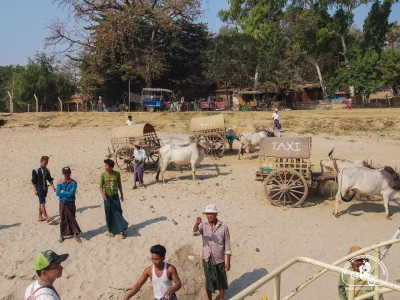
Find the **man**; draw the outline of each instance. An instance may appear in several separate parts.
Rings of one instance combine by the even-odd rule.
[[[26,290],[24,300],[60,300],[60,297],[53,285],[56,279],[61,277],[62,275],[63,268],[60,264],[68,258],[69,254],[58,255],[54,252],[50,250],[47,250],[38,254],[34,262],[34,267],[39,279],[28,286]]]
[[[276,107],[272,116],[274,120],[274,128],[275,130],[279,130],[281,129],[281,125],[279,121],[279,115],[278,110]]]
[[[78,236],[81,232],[80,228],[76,220],[76,207],[75,202],[76,198],[75,194],[77,189],[77,182],[71,178],[71,169],[68,167],[63,167],[62,172],[64,178],[57,183],[56,194],[59,200],[59,211],[61,220],[60,225],[60,238],[59,242],[62,243],[64,240],[64,236],[74,235],[75,240],[79,243],[83,242]]]
[[[145,149],[142,146],[137,140],[135,143],[135,149],[133,154],[134,156],[134,189],[138,188],[137,187],[137,182],[139,182],[139,187],[143,186],[145,189],[145,186],[143,182],[144,166],[146,155]]]
[[[52,186],[54,191],[56,191],[49,169],[47,167],[49,160],[49,156],[42,156],[40,160],[40,166],[32,170],[32,177],[31,181],[33,185],[34,190],[34,194],[39,197],[39,208],[38,221],[44,221],[51,222],[55,217],[49,217],[45,207],[48,188],[47,181]]]
[[[362,279],[358,277],[355,281],[355,286],[349,286],[349,276],[347,275],[340,274],[338,287],[339,297],[340,300],[347,300],[349,297],[349,293],[354,291],[355,296],[360,296],[365,294],[374,290],[374,287],[369,285]],[[360,259],[350,259],[353,272],[360,272],[364,264],[369,264],[367,258],[360,257]],[[350,248],[348,255],[360,250],[362,249],[357,246],[354,246]],[[365,299],[369,300],[373,300],[373,296]],[[382,300],[384,299],[382,293],[379,299]]]
[[[128,120],[126,121],[126,125],[133,125],[136,123],[132,120],[132,116],[128,116]]]
[[[139,292],[141,288],[149,277],[152,282],[155,300],[177,300],[176,293],[181,287],[181,282],[176,269],[173,265],[165,262],[166,247],[160,245],[156,245],[151,247],[150,251],[151,255],[152,265],[146,268],[145,269],[140,279],[132,288],[129,292],[124,298],[124,300],[128,300],[129,299]]]
[[[114,161],[110,159],[104,160],[105,166],[105,172],[101,174],[100,179],[100,190],[102,197],[104,201],[104,205],[106,220],[108,231],[108,236],[113,237],[118,233],[122,239],[126,239],[126,237],[123,231],[127,229],[128,223],[124,218],[123,219],[120,199],[123,203],[124,199],[122,188],[120,173],[113,170],[114,166]],[[119,198],[118,191],[119,189],[121,197]]]
[[[218,212],[215,204],[207,205],[204,212],[207,218],[207,222],[202,222],[202,218],[198,217],[193,228],[193,235],[197,236],[202,235],[203,244],[202,253],[202,259],[206,282],[206,286],[207,296],[209,300],[212,300],[212,293],[219,289],[220,300],[224,300],[225,291],[228,287],[226,272],[230,270],[230,263],[231,251],[229,230],[227,225],[217,219]]]

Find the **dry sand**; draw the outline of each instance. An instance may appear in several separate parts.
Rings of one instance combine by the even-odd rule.
[[[122,173],[125,201],[122,207],[129,224],[126,240],[107,238],[102,201],[98,189],[98,181],[110,141],[111,127],[108,122],[89,126],[62,126],[40,129],[37,125],[23,126],[38,116],[31,114],[9,116],[7,127],[0,128],[1,154],[0,192],[3,196],[0,212],[0,260],[2,267],[0,274],[0,299],[22,299],[25,289],[35,278],[33,260],[37,252],[50,249],[58,253],[69,253],[70,257],[65,266],[63,277],[54,283],[63,299],[121,299],[128,288],[137,281],[145,267],[150,264],[149,246],[159,243],[167,247],[167,259],[176,266],[185,287],[177,293],[180,300],[204,299],[203,278],[199,257],[201,238],[191,236],[191,226],[207,204],[215,203],[220,211],[219,219],[229,224],[233,252],[232,268],[228,275],[230,285],[227,295],[231,296],[291,258],[298,256],[304,256],[330,263],[345,255],[351,246],[356,245],[363,247],[390,238],[398,226],[400,219],[400,209],[398,200],[392,202],[393,221],[386,220],[382,200],[370,201],[354,200],[339,207],[344,213],[338,220],[332,216],[334,202],[329,200],[329,191],[325,197],[309,197],[301,208],[283,208],[271,206],[264,196],[262,183],[255,181],[258,159],[237,161],[236,153],[227,153],[222,159],[206,158],[197,172],[198,180],[192,182],[189,171],[166,171],[167,184],[155,183],[153,171],[146,171],[145,182],[150,185],[145,189],[132,190],[133,174]],[[66,239],[63,244],[58,243],[59,226],[36,222],[38,201],[34,195],[30,180],[31,169],[37,166],[40,155],[50,155],[49,169],[57,180],[61,178],[61,168],[68,164],[72,169],[72,177],[78,182],[77,207],[77,219],[83,232],[81,245],[72,239]],[[312,161],[317,168],[320,159],[326,157],[332,147],[336,147],[335,156],[351,159],[373,159],[373,163],[400,167],[399,140],[389,140],[376,134],[366,138],[359,135],[351,136],[320,135],[313,137]],[[327,273],[293,299],[337,299],[337,273]],[[282,297],[319,269],[305,265],[296,265],[282,275]],[[385,261],[391,283],[400,280],[399,245],[394,245]],[[261,288],[248,299],[273,298],[273,282]],[[49,191],[47,210],[52,215],[57,215],[58,202],[54,193]],[[150,283],[146,283],[142,293],[132,299],[152,299]],[[76,121],[71,113],[57,116],[72,123]],[[385,294],[385,299],[399,299],[398,293]],[[86,114],[86,118],[101,119],[99,114]],[[160,132],[161,137],[171,136],[170,133]],[[164,127],[166,132],[174,131],[171,127]],[[187,259],[189,254],[195,256],[194,260]],[[284,134],[294,134],[295,130]]]

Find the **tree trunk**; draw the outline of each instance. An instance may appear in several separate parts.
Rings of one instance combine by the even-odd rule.
[[[343,34],[339,36],[341,37],[340,38],[342,43],[343,51],[343,55],[346,63],[346,67],[349,67],[349,60],[347,54],[347,47],[345,39],[345,36]],[[350,96],[353,98],[355,95],[355,88],[354,86],[350,86],[349,88],[350,92]]]
[[[326,89],[324,85],[322,75],[317,61],[311,58],[311,60],[317,71],[318,77],[319,77],[320,85],[322,89],[323,95],[323,100],[327,100]]]

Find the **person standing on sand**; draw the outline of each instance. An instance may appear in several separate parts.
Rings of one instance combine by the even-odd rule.
[[[127,125],[131,126],[129,125],[135,125],[135,123],[132,119],[132,116],[130,115],[129,114],[128,119],[126,122],[126,126]]]
[[[45,208],[46,200],[48,190],[47,181],[52,186],[54,191],[56,191],[49,169],[47,167],[49,160],[49,156],[42,156],[40,160],[40,166],[32,170],[32,177],[31,181],[33,185],[34,190],[34,194],[39,197],[39,208],[38,221],[44,221],[51,222],[55,217],[49,217]]]
[[[272,116],[274,120],[274,130],[279,130],[281,129],[281,125],[279,121],[280,116],[279,115],[278,110],[276,107]]]
[[[166,247],[160,245],[156,245],[151,247],[150,251],[151,255],[152,265],[151,265],[145,269],[140,279],[132,288],[129,292],[124,298],[124,300],[128,300],[141,290],[141,288],[149,277],[152,282],[154,294],[154,300],[177,300],[176,292],[181,288],[181,282],[176,269],[173,265],[165,262]]]
[[[56,279],[60,278],[62,275],[63,268],[60,264],[68,258],[69,254],[58,255],[54,252],[50,250],[47,250],[38,254],[34,262],[34,267],[39,279],[28,286],[25,292],[24,300],[60,300],[60,297],[53,285]]]
[[[61,220],[60,225],[60,237],[59,241],[61,244],[64,240],[64,236],[74,235],[75,240],[79,243],[83,241],[77,236],[82,232],[76,220],[76,215],[75,217],[76,209],[75,201],[76,197],[75,195],[77,188],[77,182],[71,178],[71,169],[68,167],[63,167],[62,172],[64,178],[57,183],[56,194],[59,199],[59,211]]]
[[[135,149],[133,154],[134,156],[134,189],[138,188],[137,187],[137,182],[139,182],[139,187],[143,186],[145,189],[144,181],[143,183],[144,164],[146,157],[146,153],[144,148],[141,146],[144,146],[137,141],[135,143]]]
[[[208,300],[212,300],[212,293],[219,289],[220,300],[224,300],[225,290],[228,290],[228,284],[226,272],[230,270],[230,260],[231,256],[230,235],[229,230],[227,225],[217,219],[218,212],[215,204],[207,205],[204,212],[208,220],[204,223],[200,217],[197,218],[193,228],[193,235],[196,236],[201,235],[203,240],[202,259],[206,282],[206,288]]]
[[[124,232],[127,228],[128,222],[123,218],[120,200],[122,203],[124,200],[120,174],[119,172],[113,170],[114,166],[114,161],[110,159],[104,160],[105,166],[105,172],[101,174],[100,179],[100,190],[104,203],[105,214],[108,231],[108,236],[113,237],[118,233],[122,239],[126,238]],[[119,189],[121,197],[119,199],[118,191]]]

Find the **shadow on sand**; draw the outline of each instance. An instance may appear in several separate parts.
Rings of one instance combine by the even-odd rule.
[[[261,278],[267,275],[268,273],[267,269],[263,268],[259,268],[261,269],[255,269],[251,272],[247,272],[242,275],[237,279],[233,280],[229,285],[229,288],[226,293],[226,298],[228,299],[232,297],[240,292]],[[219,296],[215,299],[220,299]]]
[[[16,223],[14,224],[4,225],[0,225],[0,230],[6,229],[14,227],[17,227],[21,225],[21,223]]]

